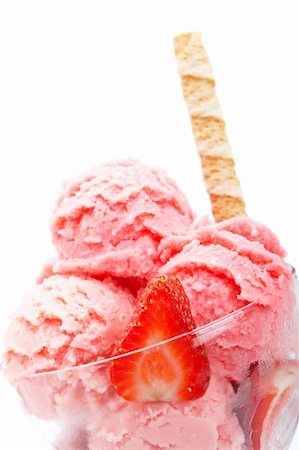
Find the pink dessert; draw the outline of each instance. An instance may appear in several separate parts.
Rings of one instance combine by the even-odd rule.
[[[92,437],[89,444],[89,450],[106,450],[123,449],[127,450],[152,449],[167,449],[176,448],[182,450],[194,449],[198,448],[208,450],[242,450],[245,439],[237,417],[233,410],[234,392],[230,383],[221,378],[213,377],[205,396],[197,400],[175,404],[169,403],[140,403],[126,402],[116,396],[111,396],[108,402],[106,411],[99,412],[88,426],[89,431]]]
[[[128,160],[104,165],[68,184],[56,207],[52,221],[53,238],[58,251],[57,258],[45,266],[39,283],[16,312],[6,336],[5,351],[5,373],[22,397],[28,410],[37,417],[58,422],[62,431],[54,446],[60,450],[150,449],[253,450],[266,450],[259,442],[268,442],[268,436],[264,431],[272,421],[278,403],[293,391],[295,372],[288,379],[288,370],[279,372],[280,379],[287,380],[264,414],[263,409],[272,387],[259,378],[257,390],[263,393],[257,398],[247,385],[251,386],[252,367],[267,365],[270,379],[276,379],[276,361],[292,359],[296,353],[295,305],[291,271],[283,259],[285,254],[276,237],[268,228],[245,217],[237,218],[213,224],[205,219],[197,223],[185,198],[172,181],[157,169],[150,169],[135,161]],[[145,353],[98,365],[94,363],[132,351],[205,326],[250,304],[254,306],[225,327],[213,325],[201,335],[179,340],[149,354]],[[143,287],[155,273],[172,277],[183,285],[184,292],[163,288],[157,298],[151,296],[158,288],[149,284],[141,295]],[[251,437],[247,430],[259,420],[261,414],[268,419]],[[191,387],[198,393],[187,399]],[[185,376],[190,384],[181,389]],[[251,398],[249,419],[246,403]],[[186,374],[192,361],[195,369]],[[241,415],[245,405],[246,415]]]
[[[210,361],[214,370],[232,380],[240,382],[247,374],[251,364],[259,360],[278,359],[285,357],[285,347],[289,348],[290,356],[295,350],[296,324],[293,317],[296,313],[294,299],[294,287],[291,282],[292,276],[291,270],[281,257],[285,255],[275,235],[266,227],[247,218],[235,218],[216,224],[207,225],[189,233],[189,237],[167,237],[160,247],[165,246],[165,256],[176,253],[159,271],[163,273],[175,275],[182,283],[190,302],[192,313],[198,326],[204,325],[236,310],[249,303],[257,305],[246,315],[246,321],[207,344]]]
[[[150,168],[134,160],[127,159],[106,164],[96,168],[76,179],[67,183],[54,211],[52,222],[53,240],[60,257],[51,269],[55,272],[86,273],[94,276],[109,275],[121,277],[148,277],[156,272],[161,264],[159,259],[158,246],[162,238],[173,232],[185,233],[193,220],[194,215],[185,197],[172,180],[160,169]]]
[[[129,292],[119,287],[110,280],[100,281],[74,276],[65,276],[57,275],[49,278],[39,285],[26,297],[14,316],[5,337],[5,375],[17,388],[20,380],[28,375],[61,369],[95,361],[110,355],[123,330],[126,326],[134,310],[133,304],[135,300]],[[93,388],[94,382],[98,392],[102,393],[106,391],[110,384],[107,375],[99,373],[96,380],[91,377],[79,380],[74,377],[61,375],[60,379],[52,377],[47,378],[32,389],[29,394],[23,391],[22,396],[29,410],[39,418],[50,418],[59,415],[70,415],[76,399],[76,385],[80,382],[84,387],[84,395]]]

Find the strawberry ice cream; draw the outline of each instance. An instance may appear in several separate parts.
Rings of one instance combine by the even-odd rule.
[[[294,345],[296,332],[293,318],[295,313],[294,288],[291,282],[292,272],[282,258],[284,254],[275,235],[266,227],[246,218],[236,218],[216,224],[204,226],[183,237],[168,237],[161,245],[165,247],[165,256],[176,253],[161,269],[161,273],[174,274],[182,283],[190,302],[192,312],[198,326],[206,324],[251,303],[256,304],[246,315],[246,319],[229,331],[207,344],[207,349],[212,366],[217,373],[239,382],[246,376],[251,364],[259,360],[279,359],[285,356],[285,348],[295,351]]]
[[[88,427],[91,438],[89,442],[89,450],[112,450],[121,449],[125,450],[158,449],[164,450],[174,448],[182,450],[196,449],[213,450],[241,450],[245,441],[243,432],[236,416],[232,409],[234,394],[232,387],[226,380],[213,377],[205,396],[200,399],[175,404],[169,403],[138,403],[126,402],[116,396],[112,396],[91,422]]]
[[[295,305],[291,271],[283,259],[285,253],[276,237],[268,228],[245,217],[240,217],[211,225],[206,219],[196,222],[187,201],[173,182],[157,169],[149,169],[137,162],[129,161],[105,164],[67,186],[55,209],[52,228],[59,256],[44,267],[40,282],[16,312],[6,336],[5,351],[5,374],[17,389],[29,411],[41,419],[58,421],[61,433],[54,445],[60,450],[157,449],[243,450],[247,447],[248,430],[243,430],[234,407],[237,398],[233,388],[241,390],[256,362],[270,366],[277,360],[293,358],[295,353]],[[204,326],[249,304],[253,305],[243,316],[215,334],[205,333],[196,357],[193,347],[187,348],[181,341],[163,353],[155,351],[153,363],[143,355],[132,364],[125,358],[119,359],[121,370],[113,374],[114,366],[107,363],[96,365],[98,361],[154,343],[200,326]],[[155,272],[176,277],[183,285],[185,293],[173,291],[173,285],[159,289],[149,285],[140,298],[141,311],[136,310],[137,300],[144,285]],[[160,401],[144,401],[144,386],[158,396]],[[193,356],[197,362],[186,378],[191,384],[181,388]],[[198,398],[186,399],[192,385],[198,393]],[[133,397],[127,400],[123,391],[128,385]],[[129,341],[124,346],[123,330]],[[189,346],[194,344],[193,338],[188,341]],[[166,397],[159,397],[165,389]]]
[[[16,386],[23,389],[22,396],[30,411],[39,417],[46,418],[52,417],[59,413],[65,414],[67,409],[72,410],[76,395],[76,386],[82,382],[88,391],[92,388],[93,378],[82,381],[75,377],[67,376],[45,378],[35,384],[29,394],[19,382],[23,378],[33,374],[50,371],[92,362],[109,356],[134,310],[133,305],[135,300],[129,292],[120,288],[110,280],[102,281],[81,278],[76,276],[65,276],[57,275],[49,278],[35,288],[26,298],[15,314],[5,337],[5,375]],[[110,384],[107,375],[98,373],[96,383],[98,392],[105,392]]]
[[[137,161],[128,159],[103,165],[66,184],[54,211],[52,222],[53,239],[60,258],[52,267],[53,272],[85,273],[96,276],[105,274],[122,277],[147,277],[156,272],[160,265],[158,247],[161,239],[172,232],[185,233],[193,220],[194,215],[186,199],[174,182],[160,169],[150,168]]]

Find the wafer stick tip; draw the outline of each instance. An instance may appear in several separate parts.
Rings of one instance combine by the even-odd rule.
[[[176,55],[179,55],[181,53],[186,52],[187,47],[192,43],[193,45],[196,44],[200,45],[202,44],[202,40],[201,35],[199,32],[185,32],[187,33],[182,33],[177,35],[173,38],[174,46]]]

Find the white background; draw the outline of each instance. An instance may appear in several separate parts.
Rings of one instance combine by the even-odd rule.
[[[288,253],[288,261],[299,267],[298,156],[298,12],[294,3],[282,2],[161,2],[82,2],[2,2],[1,13],[1,280],[0,326],[1,341],[8,317],[27,291],[31,289],[44,261],[54,254],[48,223],[62,181],[104,161],[125,156],[137,157],[146,163],[164,168],[178,183],[199,215],[209,213],[209,204],[201,177],[200,163],[195,150],[188,116],[184,104],[172,46],[173,35],[186,31],[201,30],[214,70],[218,92],[243,189],[249,216],[269,225],[279,236]],[[1,413],[0,448],[4,450],[15,449],[41,450],[49,448],[39,437],[28,418],[23,415],[7,386],[1,381],[0,403]],[[298,436],[291,449],[299,450]]]

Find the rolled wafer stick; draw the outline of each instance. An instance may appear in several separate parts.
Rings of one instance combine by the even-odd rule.
[[[225,130],[225,125],[218,100],[215,91],[215,83],[210,64],[199,33],[188,33],[174,37],[175,54],[178,62],[178,71],[181,77],[184,97],[186,101],[192,124],[193,133],[201,160],[203,175],[210,198],[213,215],[216,222],[233,217],[246,215],[240,184],[235,171],[235,164]]]

